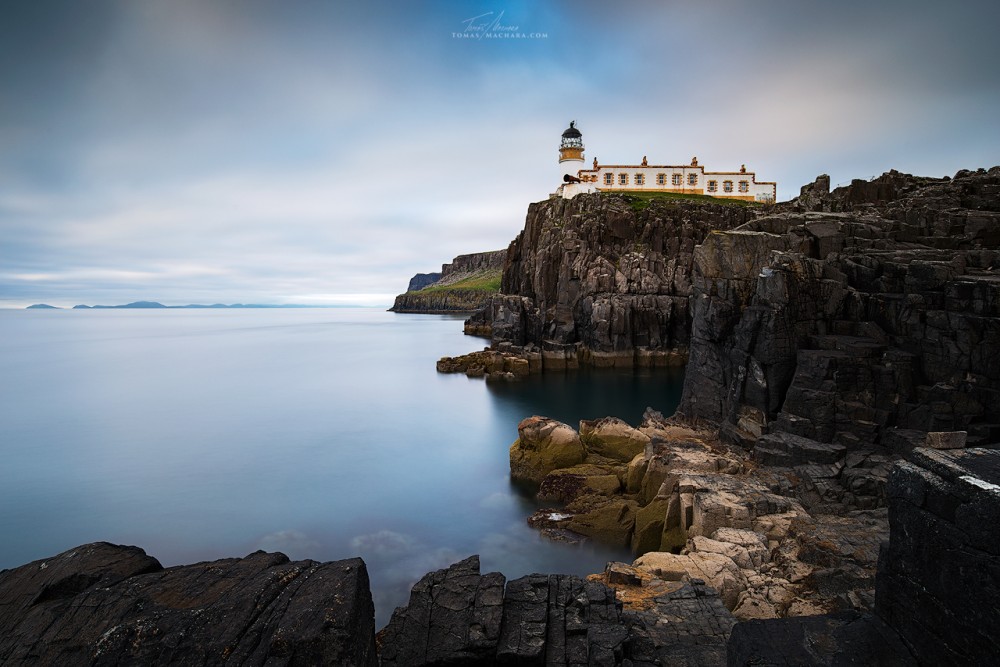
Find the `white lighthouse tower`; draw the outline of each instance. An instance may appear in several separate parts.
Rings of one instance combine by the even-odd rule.
[[[558,195],[568,198],[584,192],[593,192],[597,190],[590,181],[589,177],[583,182],[578,173],[584,168],[584,145],[582,139],[582,133],[575,127],[575,121],[571,121],[568,127],[562,134],[559,150],[559,179],[560,185],[557,191]]]
[[[563,178],[566,174],[576,179],[578,171],[584,167],[584,146],[581,133],[575,126],[575,121],[571,121],[569,127],[562,134],[559,150],[559,158],[560,182],[565,182]]]

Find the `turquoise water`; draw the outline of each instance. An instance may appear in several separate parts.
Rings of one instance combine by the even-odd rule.
[[[438,357],[480,349],[485,341],[461,335],[461,318],[432,315],[403,315],[368,309],[218,310],[0,311],[0,568],[11,567],[94,540],[139,545],[165,565],[244,555],[257,549],[280,550],[294,559],[328,560],[361,555],[369,566],[380,626],[421,574],[479,552],[485,570],[500,570],[510,577],[545,570],[583,574],[600,571],[607,560],[629,558],[624,552],[598,547],[581,548],[548,542],[526,526],[525,519],[537,506],[509,484],[508,450],[522,418],[541,413],[575,425],[579,419],[615,415],[636,424],[647,404],[669,414],[678,402],[682,377],[676,373],[587,372],[536,377],[520,383],[497,385],[435,372]]]

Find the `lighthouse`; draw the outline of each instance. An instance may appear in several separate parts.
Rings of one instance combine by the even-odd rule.
[[[584,167],[584,146],[581,133],[575,126],[575,121],[571,121],[567,129],[562,134],[559,150],[559,179],[560,183],[564,182],[564,176],[568,175],[576,179],[578,171]]]
[[[566,198],[571,198],[578,194],[598,191],[593,180],[589,175],[585,178],[581,177],[581,171],[584,167],[584,146],[581,132],[575,127],[575,121],[571,121],[568,127],[562,134],[559,150],[559,186],[554,194]]]
[[[758,181],[755,172],[747,170],[745,164],[737,171],[707,171],[695,156],[688,164],[650,164],[645,155],[639,164],[618,163],[600,164],[594,158],[592,168],[586,168],[584,161],[584,146],[581,133],[573,120],[562,134],[559,149],[559,185],[553,196],[569,199],[581,194],[601,192],[632,193],[637,192],[704,196],[708,198],[733,199],[761,203],[773,203],[776,198],[776,182]]]

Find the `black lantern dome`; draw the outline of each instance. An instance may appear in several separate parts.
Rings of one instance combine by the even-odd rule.
[[[583,148],[582,135],[580,131],[575,126],[575,121],[571,121],[569,127],[563,132],[560,147],[563,148]]]

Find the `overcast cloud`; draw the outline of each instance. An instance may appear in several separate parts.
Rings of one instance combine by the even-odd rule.
[[[710,169],[748,168],[779,184],[779,199],[788,199],[821,172],[838,184],[895,169],[933,176],[1000,163],[1000,87],[997,3],[736,1],[634,2],[367,2],[232,0],[93,0],[85,2],[34,0],[0,8],[0,308],[43,302],[65,306],[153,299],[172,304],[220,302],[385,304],[417,272],[431,271],[458,254],[505,247],[522,227],[526,207],[555,189],[557,139],[571,118],[583,130],[588,161],[685,163],[694,155]],[[456,39],[467,18],[502,11],[501,24],[545,36],[533,39]]]

